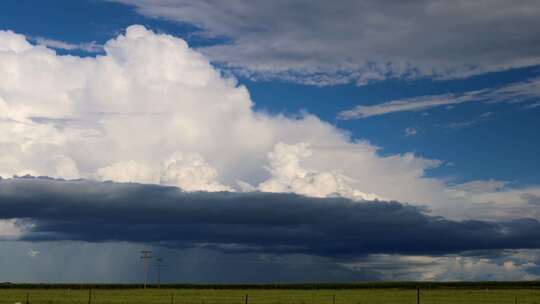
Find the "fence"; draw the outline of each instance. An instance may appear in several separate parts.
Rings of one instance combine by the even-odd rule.
[[[458,288],[422,289],[415,289],[389,288],[383,289],[311,290],[265,290],[261,289],[253,290],[201,289],[153,289],[144,290],[140,289],[97,289],[93,290],[75,289],[0,289],[0,303],[40,304],[66,304],[70,303],[85,304],[188,304],[384,304],[479,304],[519,304],[540,304],[540,289],[536,288],[508,289],[462,289]]]

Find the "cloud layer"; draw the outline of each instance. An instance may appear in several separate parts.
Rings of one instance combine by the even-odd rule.
[[[465,77],[476,74],[540,64],[540,5],[534,0],[511,2],[502,0],[492,1],[458,1],[428,0],[383,2],[374,0],[350,0],[333,3],[326,1],[272,1],[267,3],[242,0],[233,3],[210,0],[199,1],[187,0],[174,1],[162,0],[114,0],[135,6],[140,13],[146,16],[193,24],[201,28],[201,36],[225,38],[227,42],[200,49],[215,61],[220,62],[243,75],[258,79],[277,78],[311,84],[324,85],[339,83],[356,82],[360,84],[392,77],[403,77],[407,78],[425,76],[439,78]]]
[[[383,103],[368,106],[360,105],[348,110],[344,110],[338,114],[338,118],[346,120],[353,119],[360,119],[370,117],[402,112],[417,111],[427,110],[433,108],[458,104],[469,102],[484,102],[497,103],[501,102],[514,103],[524,103],[526,108],[534,108],[540,96],[540,78],[533,78],[522,82],[518,82],[499,87],[467,92],[459,94],[450,94],[432,95],[387,101]],[[479,118],[485,118],[492,114],[488,112]]]
[[[103,47],[95,42],[83,43],[74,44],[68,42],[55,40],[42,37],[36,37],[35,40],[37,44],[46,46],[50,48],[63,50],[70,51],[81,51],[89,53],[98,53],[103,51]]]
[[[276,254],[303,254],[332,257],[355,257],[376,253],[405,254],[444,254],[475,250],[540,248],[540,223],[532,218],[500,222],[476,221],[454,221],[424,214],[420,209],[395,202],[372,202],[360,203],[342,198],[311,198],[292,194],[213,192],[183,192],[177,188],[148,185],[55,180],[39,178],[20,178],[0,181],[0,216],[6,220],[15,220],[22,233],[19,239],[37,241],[65,240],[98,242],[115,241],[150,243],[175,248],[204,248],[227,252],[250,252]]]

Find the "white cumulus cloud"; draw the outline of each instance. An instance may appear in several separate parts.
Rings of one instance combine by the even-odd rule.
[[[188,153],[176,152],[164,161],[161,173],[160,180],[161,184],[177,186],[187,191],[195,191],[200,190],[212,192],[219,191],[235,191],[231,188],[221,184],[217,181],[218,174],[215,168],[211,167],[200,155],[193,153]]]
[[[7,240],[16,239],[23,235],[25,231],[26,226],[25,226],[21,223],[19,223],[17,219],[4,219],[0,220],[0,241]]]
[[[156,171],[151,167],[145,164],[139,163],[132,160],[128,160],[115,163],[109,166],[97,169],[96,178],[103,181],[110,180],[120,182],[127,182],[150,183],[157,183],[159,179]]]
[[[324,171],[320,172],[303,168],[300,163],[301,159],[311,156],[312,152],[308,143],[301,143],[294,145],[287,145],[279,142],[269,154],[271,177],[267,180],[260,184],[258,188],[262,191],[271,192],[291,192],[314,197],[326,197],[336,195],[358,200],[373,200],[381,198],[374,194],[368,194],[354,189],[348,184],[350,179],[343,175],[333,171]]]

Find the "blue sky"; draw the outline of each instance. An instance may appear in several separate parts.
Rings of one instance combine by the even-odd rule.
[[[523,218],[540,219],[540,140],[540,4],[526,0],[513,4],[504,1],[455,3],[433,0],[390,4],[370,0],[346,1],[336,5],[321,1],[236,2],[232,5],[217,1],[114,0],[58,1],[3,0],[0,4],[0,131],[4,153],[0,155],[0,187],[25,189],[27,181],[12,176],[47,176],[57,182],[35,180],[36,196],[58,195],[63,203],[58,219],[71,216],[69,205],[80,201],[54,192],[59,189],[69,194],[69,180],[85,179],[71,186],[81,193],[94,193],[94,182],[115,185],[103,191],[114,194],[128,183],[153,184],[176,187],[191,192],[286,193],[332,201],[336,196],[353,201],[393,201],[418,207],[432,215],[448,218],[448,224],[467,227],[467,219],[500,223],[498,228],[521,227]],[[141,243],[165,252],[170,259],[198,254],[228,258],[227,245],[242,248],[231,257],[261,260],[267,254],[289,266],[299,259],[317,259],[308,269],[313,276],[297,277],[288,267],[259,281],[294,280],[417,279],[451,280],[461,277],[447,269],[463,255],[472,260],[465,279],[507,279],[538,278],[540,261],[537,243],[531,241],[503,248],[496,244],[488,248],[466,247],[437,253],[429,245],[414,252],[381,249],[345,258],[340,254],[323,254],[315,247],[279,254],[271,244],[262,251],[248,249],[254,244],[232,234],[228,244],[200,245],[216,236],[210,233],[187,246],[175,238],[162,241],[184,245],[171,246],[142,239]],[[0,237],[6,252],[63,251],[60,256],[83,259],[82,244],[93,251],[109,251],[125,243],[125,254],[139,243],[128,233],[119,231],[117,237],[83,232],[67,241],[58,235],[69,234],[46,214],[12,213],[0,206]],[[38,276],[30,275],[36,261],[25,256],[25,271],[12,274],[19,280],[46,280],[61,259],[50,258]],[[411,277],[398,277],[384,269],[400,268],[419,255],[423,261],[422,271],[411,266]],[[93,273],[85,278],[78,268],[53,280],[84,280],[102,278],[106,273]],[[497,251],[483,267],[473,250]],[[352,270],[357,262],[374,272],[366,277]],[[29,228],[17,221],[21,218],[34,219],[36,228]],[[134,281],[127,270],[111,280]],[[19,196],[9,191],[0,196],[0,203]],[[507,261],[520,265],[511,272],[504,267]],[[205,282],[206,277],[169,278]],[[240,281],[253,275],[245,272],[230,280]],[[337,271],[336,277],[324,277],[329,267]],[[392,265],[376,269],[381,260]],[[38,192],[43,182],[50,192]],[[218,280],[228,281],[225,269]],[[174,235],[164,228],[163,235]],[[353,246],[343,250],[359,250]]]
[[[316,87],[293,84],[275,83],[246,82],[258,107],[270,111],[291,113],[306,110],[349,131],[355,138],[368,140],[381,148],[382,153],[400,153],[411,151],[427,157],[440,159],[455,164],[438,168],[429,173],[438,176],[452,176],[457,182],[478,179],[499,179],[511,181],[521,185],[538,183],[539,170],[533,169],[540,147],[534,139],[539,126],[538,109],[526,110],[519,105],[495,105],[475,104],[457,106],[451,109],[443,108],[411,113],[398,113],[387,116],[368,118],[364,120],[342,121],[336,119],[336,115],[343,109],[359,104],[375,104],[394,99],[451,92],[461,92],[491,87],[526,79],[535,75],[536,69],[523,69],[519,71],[504,72],[478,76],[472,79],[435,82],[429,80],[409,81],[391,81],[360,87],[353,85],[344,85],[328,87]],[[474,121],[485,112],[493,113],[489,119],[473,125],[452,129],[447,124]],[[406,127],[414,127],[418,133],[414,136],[406,136],[405,131]],[[422,113],[430,114],[423,117]]]

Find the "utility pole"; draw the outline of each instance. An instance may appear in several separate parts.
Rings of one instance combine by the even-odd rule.
[[[142,250],[141,253],[141,257],[140,257],[143,261],[144,264],[145,274],[144,289],[146,289],[148,281],[149,263],[149,261],[152,257],[152,251],[146,250]]]
[[[168,266],[163,264],[162,265],[163,260],[162,258],[158,258],[156,259],[157,263],[153,266],[157,268],[157,287],[160,288],[160,284],[161,270],[162,268]]]

